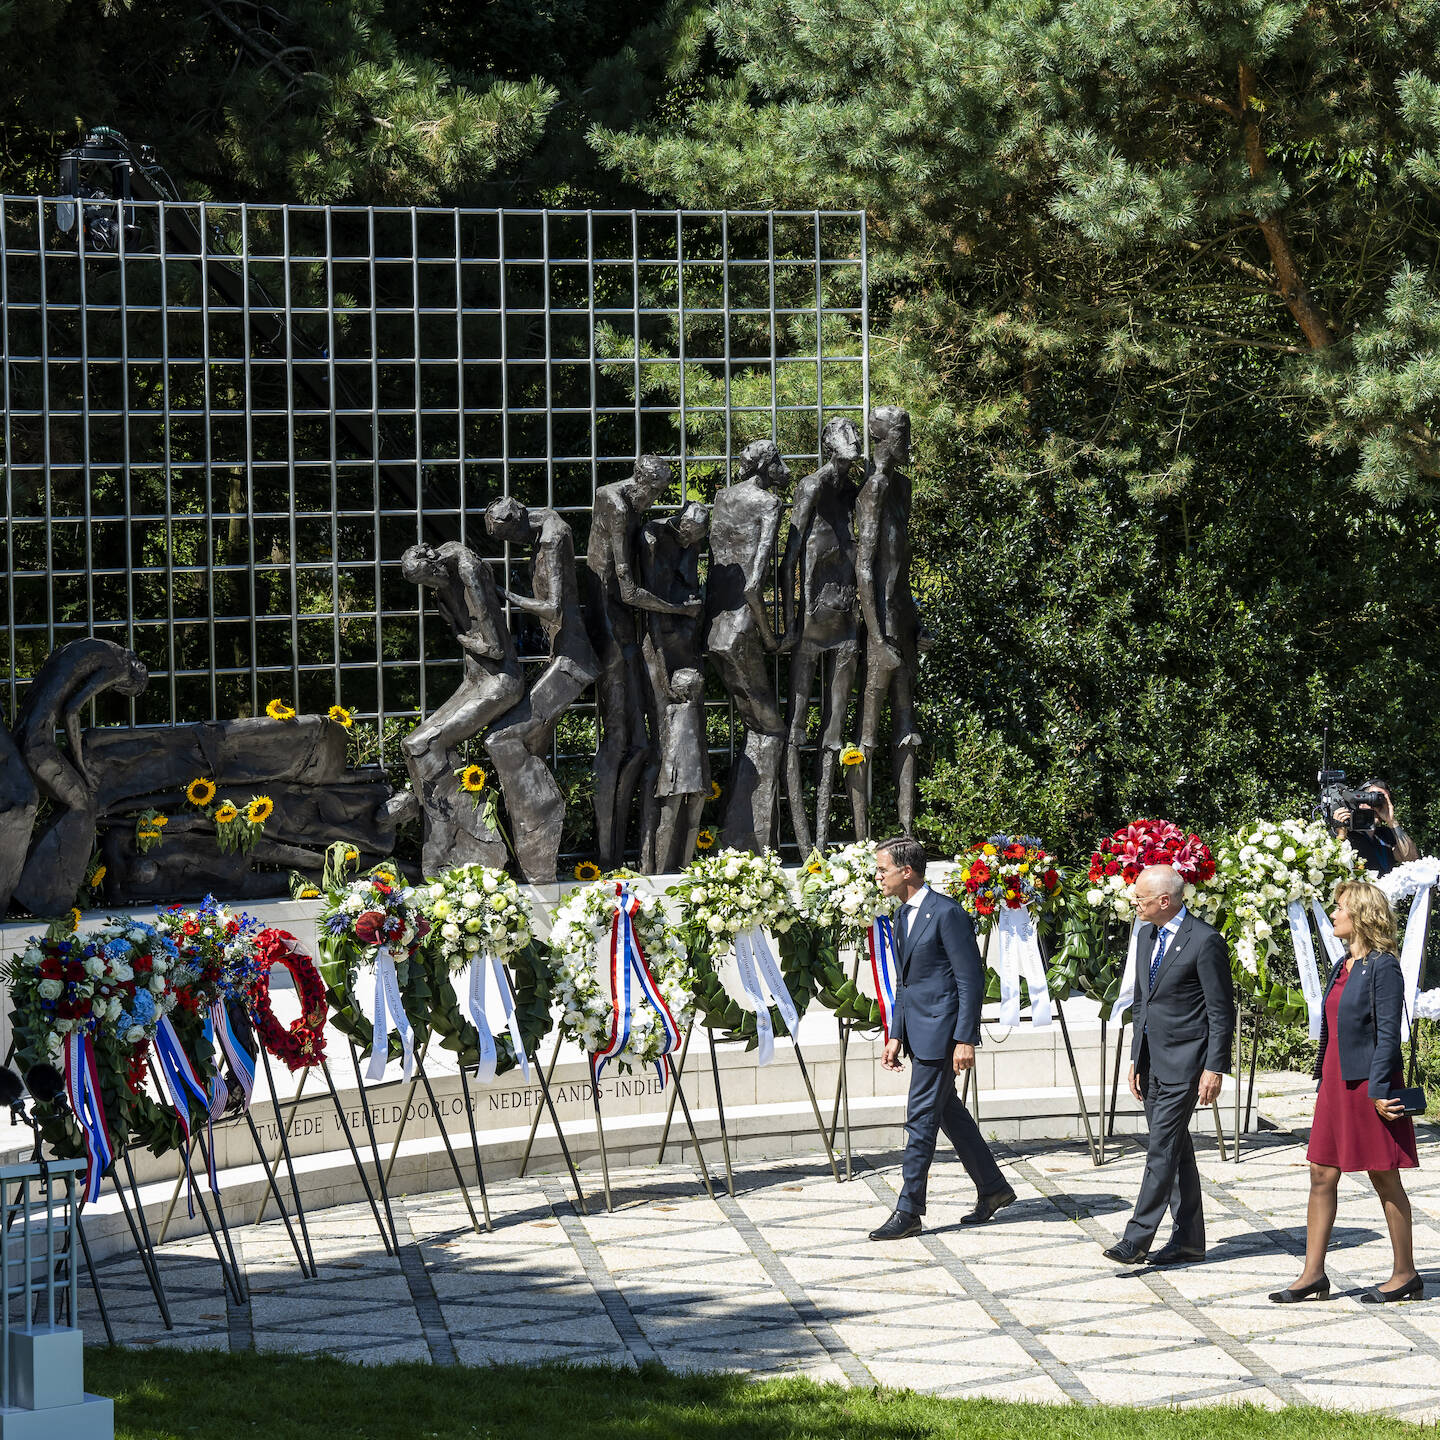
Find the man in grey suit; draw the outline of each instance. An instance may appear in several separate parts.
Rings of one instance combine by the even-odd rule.
[[[1144,1104],[1149,1132],[1146,1164],[1135,1212],[1120,1240],[1103,1253],[1119,1264],[1169,1265],[1200,1260],[1206,1251],[1201,1187],[1189,1127],[1196,1105],[1208,1106],[1218,1097],[1235,1027],[1233,982],[1227,944],[1215,929],[1188,911],[1184,903],[1184,880],[1172,866],[1146,867],[1135,881],[1134,894],[1139,923],[1129,1089]],[[1168,1207],[1175,1215],[1171,1241],[1152,1256],[1150,1248]]]
[[[940,1129],[947,1135],[978,1192],[976,1209],[962,1218],[961,1224],[982,1224],[1016,1199],[971,1115],[956,1095],[955,1077],[974,1068],[985,982],[981,958],[970,919],[960,905],[925,885],[926,857],[920,843],[905,835],[877,846],[877,878],[885,894],[902,902],[893,922],[899,973],[892,1020],[892,1033],[883,1050],[882,1066],[900,1072],[902,1045],[912,1061],[901,1194],[891,1217],[869,1235],[871,1240],[892,1240],[920,1234],[926,1206],[927,1179]]]

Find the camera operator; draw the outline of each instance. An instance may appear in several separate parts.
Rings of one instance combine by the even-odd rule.
[[[1346,839],[1372,872],[1379,876],[1389,873],[1395,866],[1418,858],[1418,848],[1412,838],[1395,820],[1390,789],[1386,780],[1370,779],[1360,789],[1360,795],[1371,802],[1354,813],[1348,808],[1335,808],[1332,816],[1339,838]]]

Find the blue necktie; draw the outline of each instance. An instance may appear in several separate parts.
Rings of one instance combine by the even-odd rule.
[[[1160,929],[1158,944],[1151,962],[1149,974],[1149,989],[1152,990],[1163,961],[1168,935],[1168,930]]]

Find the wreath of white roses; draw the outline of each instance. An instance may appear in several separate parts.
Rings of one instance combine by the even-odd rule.
[[[1422,890],[1440,884],[1440,859],[1433,857],[1423,857],[1397,867],[1376,882],[1394,907],[1398,901],[1411,899]],[[1415,1017],[1440,1022],[1440,986],[1426,991],[1418,992],[1415,999]]]
[[[1245,972],[1265,982],[1269,966],[1279,952],[1275,932],[1287,933],[1286,909],[1290,903],[1326,905],[1336,886],[1344,881],[1363,877],[1363,863],[1348,843],[1333,836],[1322,821],[1256,821],[1226,839],[1215,854],[1216,875],[1211,887],[1220,893],[1225,930],[1233,942],[1237,959]]]
[[[533,939],[531,910],[516,881],[504,871],[476,864],[454,869],[420,891],[423,907],[431,918],[435,937],[431,946],[453,972],[463,970],[478,956],[486,955],[506,962]]]
[[[561,1033],[593,1056],[609,1040],[613,1008],[610,1002],[608,977],[603,978],[597,969],[600,943],[610,936],[617,899],[617,881],[603,879],[573,890],[555,912],[549,942],[552,993],[559,1003]],[[663,899],[632,882],[632,892],[640,902],[634,920],[636,935],[652,976],[676,1023],[683,1028],[692,1010],[685,950]],[[637,996],[633,1003],[629,1040],[615,1062],[624,1073],[658,1060],[667,1035],[654,1010]]]
[[[885,896],[876,877],[876,847],[872,841],[858,841],[823,856],[813,852],[798,877],[799,901],[805,919],[817,930],[835,932],[841,944],[854,944],[877,917],[893,913],[897,901]]]
[[[687,923],[709,934],[711,955],[722,953],[732,945],[735,934],[757,926],[778,935],[788,932],[802,917],[798,900],[777,855],[769,851],[761,856],[728,848],[716,855],[699,858],[684,870],[670,893],[679,900]]]

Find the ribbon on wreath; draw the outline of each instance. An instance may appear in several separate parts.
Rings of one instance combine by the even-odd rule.
[[[1050,1025],[1052,1018],[1047,976],[1034,918],[1027,905],[1016,909],[1006,908],[999,910],[996,927],[999,947],[998,972],[1000,983],[1000,1004],[998,1024],[1013,1028],[1020,1023],[1020,979],[1024,979],[1029,992],[1032,1026],[1042,1028]]]
[[[221,1050],[243,1093],[245,1110],[250,1107],[256,1078],[255,1056],[235,1026],[231,1008],[223,997],[212,1002],[206,1020],[207,1037],[213,1045],[217,1039]],[[217,1065],[217,1081],[222,1092],[218,1099],[219,1109],[212,1108],[212,1114],[222,1113],[229,1099],[229,1086],[220,1081]]]
[[[1433,886],[1426,885],[1416,891],[1407,919],[1400,959],[1404,988],[1400,1038],[1402,1042],[1410,1036],[1411,1016],[1415,1012],[1432,900]]]
[[[215,1161],[212,1098],[180,1040],[168,1015],[161,1015],[152,1043],[157,1062],[156,1067],[185,1140],[187,1153],[191,1134],[189,1100],[192,1095],[207,1113],[207,1139],[206,1154],[209,1186],[213,1194],[220,1194]],[[188,1197],[189,1214],[193,1217],[193,1197]]]
[[[1296,958],[1299,976],[1307,1010],[1309,1038],[1314,1040],[1319,1038],[1323,1011],[1324,995],[1308,920],[1303,902],[1290,900],[1286,908],[1286,917]]]
[[[86,1203],[95,1203],[99,1197],[103,1177],[113,1162],[114,1154],[107,1128],[94,1046],[87,1034],[73,1031],[65,1036],[63,1044],[64,1088],[73,1114],[80,1128],[87,1166],[84,1196]]]
[[[611,1011],[611,1030],[606,1045],[591,1056],[592,1076],[598,1096],[600,1076],[606,1063],[623,1052],[629,1041],[636,992],[656,1012],[665,1033],[665,1041],[655,1065],[662,1087],[666,1080],[670,1055],[680,1044],[680,1031],[650,971],[633,922],[641,903],[625,882],[616,882],[617,901],[613,911],[610,932],[598,940],[598,969],[607,979]]]
[[[769,1010],[772,1003],[778,1008],[789,1034],[793,1037],[798,1033],[799,1017],[768,937],[761,927],[755,926],[736,935],[734,945],[739,984],[745,996],[754,1004],[757,1028],[757,1065],[763,1066],[770,1064],[774,1051],[774,1035]]]
[[[366,1079],[373,1082],[382,1079],[388,1058],[389,1031],[392,1024],[401,1038],[403,1062],[403,1079],[408,1081],[412,1074],[414,1059],[414,1030],[404,1009],[400,993],[396,957],[391,946],[383,945],[375,950],[375,977],[371,1012],[367,1017],[372,1025],[372,1044],[366,1072]]]
[[[466,1003],[471,1019],[477,1030],[479,1054],[478,1078],[483,1084],[493,1081],[497,1072],[497,1055],[495,1038],[487,1011],[487,971],[494,977],[498,1001],[511,1038],[517,1060],[526,1081],[530,1078],[528,1059],[520,1029],[513,991],[504,964],[494,956],[476,955],[468,967],[468,981],[466,989]]]
[[[895,947],[892,921],[889,916],[878,916],[866,930],[866,946],[875,985],[877,1002],[880,1011],[884,1040],[888,1042],[892,1036],[892,1025],[897,984],[898,960]]]
[[[1136,981],[1139,921],[1132,921],[1128,944],[1127,955],[1118,992],[1111,1010],[1112,1015],[1123,1015],[1124,1011],[1131,1007],[1135,995]]]

